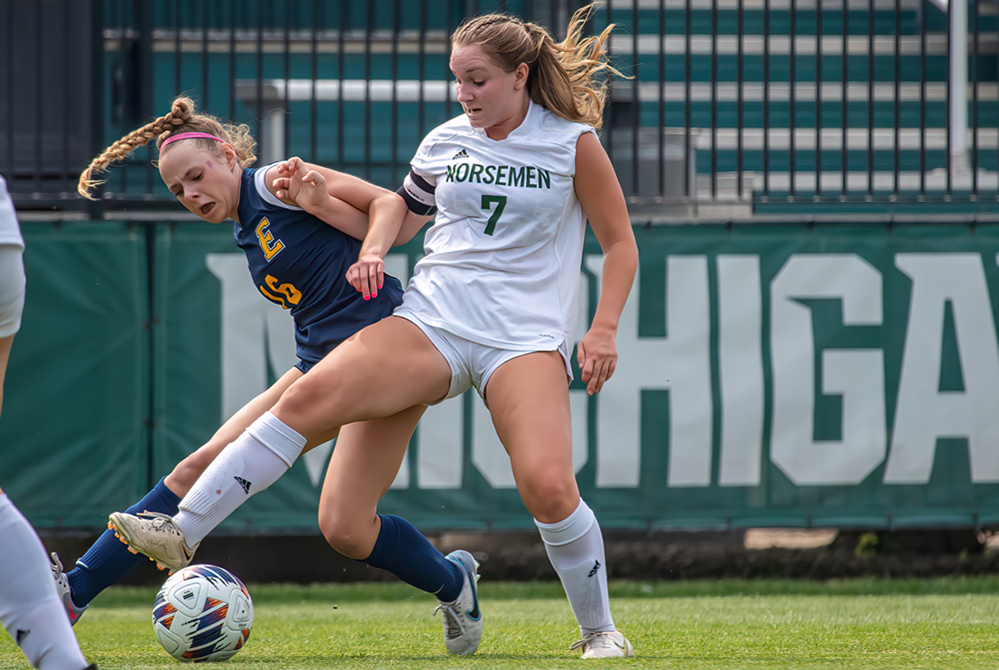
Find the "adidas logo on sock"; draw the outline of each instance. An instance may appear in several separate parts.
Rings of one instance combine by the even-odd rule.
[[[22,642],[27,635],[32,631],[28,630],[17,629],[15,636],[16,645],[21,646]]]
[[[457,160],[463,158],[469,158],[469,155],[465,149],[462,149],[456,153],[452,158],[452,160]]]
[[[600,566],[600,565],[599,561],[595,561],[595,563],[593,567],[590,571],[588,575],[589,578],[591,578],[597,574],[599,570]]]
[[[248,496],[250,490],[251,482],[248,481],[238,476],[234,476],[234,478],[239,484]]]

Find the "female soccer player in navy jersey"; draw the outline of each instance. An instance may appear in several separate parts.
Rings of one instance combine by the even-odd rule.
[[[341,425],[440,401],[475,387],[488,405],[496,431],[508,453],[520,496],[533,517],[580,626],[582,658],[630,657],[633,647],[616,628],[609,610],[603,540],[594,512],[581,500],[573,471],[568,384],[574,336],[582,249],[587,218],[604,254],[600,296],[592,324],[578,346],[577,357],[588,393],[596,393],[613,373],[617,358],[616,329],[636,273],[638,252],[622,191],[594,130],[600,126],[605,92],[595,76],[608,67],[602,45],[612,29],[584,40],[580,30],[593,9],[592,4],[573,15],[565,41],[557,45],[543,28],[501,13],[478,16],[463,23],[452,36],[451,66],[464,114],[435,129],[421,143],[401,191],[410,209],[405,218],[373,220],[358,262],[360,277],[370,276],[399,230],[427,221],[436,208],[436,221],[426,235],[425,252],[394,315],[360,331],[316,365],[312,373],[292,384],[271,411],[223,451],[220,460],[241,458],[266,444],[296,456],[303,446]],[[356,445],[333,452],[320,505],[320,525],[331,545],[349,556],[381,543],[371,522],[383,490],[376,484],[395,471]],[[177,515],[160,526],[128,514],[114,513],[110,519],[134,548],[156,557],[187,552],[243,500],[212,495],[216,479],[205,477],[193,486]],[[326,221],[331,206],[322,172],[293,166],[277,188]],[[471,588],[444,615],[452,620],[451,649],[478,644],[482,624],[477,595]]]
[[[95,670],[96,666],[88,666],[69,624],[60,614],[62,606],[58,593],[50,578],[44,547],[31,525],[4,492],[0,490],[0,612],[0,623],[15,641],[33,667],[45,670]],[[24,246],[14,208],[4,180],[0,176],[0,404],[3,396],[3,383],[14,338],[20,327],[25,294],[25,279],[22,256]]]
[[[389,315],[401,300],[402,288],[396,278],[383,274],[384,264],[367,264],[372,288],[362,294],[353,288],[348,278],[358,281],[357,257],[388,250],[363,247],[360,241],[371,223],[387,222],[394,227],[407,209],[401,197],[346,174],[326,170],[328,193],[335,198],[328,224],[299,208],[292,199],[275,195],[276,164],[252,170],[254,142],[246,125],[236,126],[195,111],[191,99],[177,98],[170,112],[122,138],[95,160],[81,176],[79,190],[86,197],[98,182],[95,175],[154,139],[159,150],[158,168],[166,185],[189,211],[214,224],[233,219],[236,244],[245,252],[254,283],[265,297],[289,309],[294,320],[299,363],[228,420],[206,444],[182,462],[129,510],[159,525],[178,510],[178,503],[204,471],[217,476],[215,489],[221,495],[247,497],[267,487],[290,467],[299,453],[337,436],[337,430],[324,431],[292,453],[284,445],[264,447],[210,467],[224,447],[247,429],[273,444],[285,431],[261,428],[258,420],[296,380],[309,376],[311,368],[356,331]],[[370,521],[392,552],[373,550],[357,558],[390,572],[446,602],[456,598],[470,578],[463,551],[459,558],[442,556],[412,525],[400,517],[381,515]],[[71,619],[75,623],[94,596],[134,567],[140,561],[107,530],[77,563],[76,568],[64,575],[56,556],[52,566]],[[378,484],[387,490],[400,465],[414,428],[426,407],[416,406],[342,427],[335,451],[356,449],[376,455],[383,467]],[[171,559],[158,561],[161,567],[173,566]],[[410,238],[418,228],[403,233]]]

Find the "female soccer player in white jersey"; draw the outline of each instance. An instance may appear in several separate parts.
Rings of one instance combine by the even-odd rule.
[[[15,641],[33,667],[45,670],[95,670],[96,666],[88,666],[68,621],[62,614],[63,607],[51,576],[43,545],[31,525],[4,492],[0,491],[0,623]],[[22,259],[24,245],[16,215],[4,179],[0,176],[0,404],[2,404],[3,384],[14,337],[20,328],[25,291],[25,278]]]
[[[79,180],[81,193],[87,196],[98,174],[152,140],[156,142],[160,175],[181,204],[209,223],[232,222],[235,242],[245,253],[252,278],[263,296],[289,309],[294,322],[299,362],[226,422],[207,444],[185,459],[129,509],[161,525],[161,516],[176,513],[181,498],[224,448],[266,411],[294,381],[309,375],[312,366],[356,331],[389,315],[401,300],[402,288],[397,279],[381,274],[374,289],[361,294],[347,282],[371,220],[388,217],[392,223],[403,217],[407,207],[399,196],[346,174],[329,171],[328,192],[337,197],[328,224],[273,193],[276,164],[253,169],[255,143],[247,127],[224,122],[194,108],[194,102],[182,96],[174,101],[169,112],[122,138],[94,160]],[[406,520],[394,515],[377,515],[369,520],[380,544],[352,557],[387,571],[449,603],[475,582],[474,558],[460,550],[446,558]],[[67,574],[54,556],[53,571],[72,622],[76,622],[92,598],[137,565],[142,558],[134,555],[107,530]],[[337,451],[353,448],[377,455],[386,479],[380,483],[387,490],[400,464],[416,424],[425,408],[412,406],[392,415],[346,426],[338,438]],[[224,475],[216,488],[227,495],[245,497],[266,487],[290,467],[304,445],[299,445],[293,455],[266,446],[237,462],[226,460],[221,465]],[[419,228],[402,233],[407,241]]]
[[[358,266],[373,278],[382,268],[382,256],[401,225],[425,221],[436,207],[437,219],[427,234],[424,255],[394,315],[357,333],[286,391],[280,401],[221,455],[234,457],[278,433],[277,443],[310,442],[343,424],[449,398],[475,386],[489,408],[495,428],[508,453],[521,498],[534,518],[551,560],[562,581],[583,636],[575,645],[586,659],[632,655],[632,646],[616,629],[609,610],[602,534],[593,513],[580,497],[573,472],[568,384],[585,224],[587,217],[604,253],[601,293],[592,325],[578,346],[578,360],[589,394],[597,393],[615,370],[617,324],[634,279],[638,253],[620,185],[594,131],[600,125],[605,91],[595,78],[609,68],[602,48],[610,27],[597,38],[580,39],[581,28],[593,9],[592,4],[573,15],[565,42],[557,45],[543,28],[500,13],[465,21],[452,36],[451,64],[464,114],[432,131],[420,145],[401,193],[411,209],[404,223],[372,222]],[[348,555],[360,554],[375,541],[370,524],[386,478],[377,456],[356,447],[334,450],[320,503],[320,525],[332,545]],[[235,508],[206,481],[198,481],[166,531],[128,515],[112,514],[113,525],[129,528],[139,551],[156,551],[157,531],[175,543],[195,543]],[[294,169],[282,183],[301,206],[325,219],[329,201],[321,171]],[[474,598],[457,608],[457,625],[482,631],[478,602]]]

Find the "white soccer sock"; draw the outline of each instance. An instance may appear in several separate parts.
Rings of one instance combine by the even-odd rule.
[[[546,524],[535,520],[552,564],[559,576],[583,635],[597,631],[616,630],[610,613],[603,539],[599,525],[591,509],[581,499],[579,505],[571,515],[562,521],[552,524]]]
[[[174,520],[183,532],[187,544],[192,547],[199,542],[251,496],[267,488],[276,481],[291,467],[306,445],[306,439],[290,428],[268,411],[250,425],[238,439],[227,446],[204,472],[181,502]]]
[[[81,670],[88,665],[81,652],[65,611],[56,591],[54,579],[42,544],[34,530],[6,494],[0,494],[0,535],[3,539],[3,549],[0,553],[0,623],[14,639],[33,667],[45,670]]]

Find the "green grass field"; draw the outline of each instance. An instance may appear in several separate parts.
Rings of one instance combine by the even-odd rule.
[[[406,668],[558,669],[584,666],[700,670],[730,669],[885,668],[999,668],[999,577],[922,580],[854,580],[822,583],[778,581],[724,581],[676,583],[617,582],[610,585],[615,621],[635,645],[635,659],[583,662],[567,649],[577,632],[559,584],[482,583],[480,596],[487,627],[478,653],[471,657],[450,657],[442,650],[440,618],[430,616],[436,601],[402,584],[361,584],[302,586],[250,585],[256,611],[251,640],[227,666],[258,670],[329,668]],[[113,588],[101,595],[75,629],[85,654],[103,670],[176,668],[180,665],[161,650],[152,633],[150,615],[155,589]],[[0,669],[28,667],[8,636],[0,640]]]

